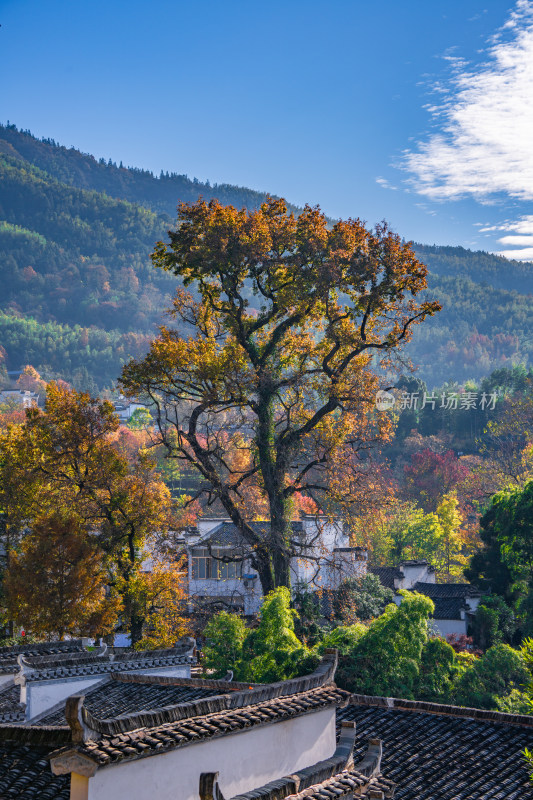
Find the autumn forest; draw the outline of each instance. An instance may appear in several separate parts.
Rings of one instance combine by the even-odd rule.
[[[267,682],[310,673],[327,647],[340,651],[339,684],[351,690],[529,714],[533,712],[533,279],[531,265],[461,248],[408,243],[384,223],[372,228],[359,219],[331,220],[315,207],[300,208],[243,187],[202,183],[179,174],[152,173],[101,160],[9,125],[0,127],[0,391],[0,502],[4,556],[0,607],[5,640],[15,642],[21,631],[36,638],[127,633],[135,649],[168,646],[186,632],[205,642],[205,674],[221,676],[230,668],[239,680]],[[266,599],[258,620],[244,619],[233,607],[208,609],[187,599],[188,558],[183,536],[209,514],[230,519],[245,547],[233,560],[252,565]],[[302,556],[290,526],[307,516],[323,520],[343,519],[351,547],[368,554],[367,575],[345,580],[318,597],[302,585],[291,585],[291,561]],[[397,594],[383,576],[410,562],[426,564],[439,587],[470,587],[480,601],[464,636],[439,636],[431,627],[437,600],[416,591]],[[120,421],[116,411],[131,402],[141,407]],[[23,392],[34,398],[25,409],[12,395]],[[268,519],[268,532],[255,524]]]

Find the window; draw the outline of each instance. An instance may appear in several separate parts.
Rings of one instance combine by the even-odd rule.
[[[225,550],[213,550],[211,554],[208,548],[196,548],[192,550],[192,579],[204,579],[225,580],[236,579],[240,580],[242,577],[242,561],[228,562],[220,560],[223,555],[227,557],[232,555],[231,551]]]
[[[229,562],[217,561],[218,573],[218,579],[222,580],[235,579],[242,579],[242,562]]]
[[[212,561],[207,548],[197,548],[192,551],[192,579],[207,579],[211,577],[211,565]]]

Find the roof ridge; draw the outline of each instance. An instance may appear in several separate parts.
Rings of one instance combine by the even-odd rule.
[[[352,694],[348,705],[363,705],[385,708],[391,710],[397,710],[433,714],[439,716],[474,719],[478,721],[503,724],[533,728],[533,715],[517,714],[436,703],[424,701],[390,697]]]
[[[35,656],[31,654],[27,655],[23,653],[18,656],[18,662],[20,666],[24,666],[31,669],[49,665],[54,666],[67,666],[76,665],[82,663],[92,663],[102,659],[107,653],[107,645],[103,644],[97,650],[91,651],[86,650],[61,653],[50,654]]]
[[[0,725],[0,742],[13,742],[25,745],[60,747],[65,745],[72,741],[70,728],[66,725],[60,726],[41,726],[23,725],[15,723],[5,723]]]
[[[214,737],[236,733],[254,726],[268,725],[335,706],[344,707],[350,698],[349,693],[332,685],[305,692],[298,696],[281,697],[251,706],[227,710],[223,713],[217,712],[151,726],[142,725],[144,714],[138,714],[139,727],[132,730],[121,728],[122,720],[114,720],[105,733],[89,729],[83,710],[83,696],[73,696],[67,699],[66,716],[71,727],[72,734],[71,745],[61,749],[51,755],[52,769],[55,775],[70,771],[72,755],[86,761],[83,774],[92,775],[100,767],[113,763],[147,757]]]
[[[314,672],[309,675],[269,684],[250,685],[247,689],[239,690],[228,689],[226,693],[152,710],[122,716],[112,719],[98,720],[85,706],[81,706],[82,722],[86,728],[99,734],[109,733],[114,735],[118,732],[122,733],[142,727],[154,727],[196,717],[236,710],[265,703],[297,696],[314,690],[321,689],[330,683],[334,686],[333,679],[336,670],[338,657],[337,649],[325,649],[324,657]]]
[[[75,650],[80,647],[83,648],[83,642],[81,638],[77,639],[52,642],[25,643],[20,645],[4,646],[0,647],[0,656],[7,654],[16,654],[31,650],[41,650],[51,648],[57,648],[63,651]]]
[[[177,664],[194,663],[193,651],[195,643],[192,639],[178,647],[147,651],[130,651],[126,654],[104,654],[99,656],[77,659],[69,663],[69,659],[33,664],[22,659],[22,670],[17,679],[31,682],[41,680],[52,680],[60,677],[65,678],[88,674],[94,675],[126,671],[132,669],[172,666]]]
[[[217,688],[226,689],[233,692],[242,689],[247,689],[254,688],[262,685],[248,682],[242,682],[203,678],[190,678],[175,676],[117,672],[110,676],[111,680],[126,683],[136,683],[144,685],[154,685],[181,686],[193,688]]]

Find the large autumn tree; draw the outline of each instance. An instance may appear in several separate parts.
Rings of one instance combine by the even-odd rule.
[[[252,213],[214,202],[179,205],[177,230],[169,232],[170,244],[158,243],[152,257],[154,264],[180,277],[186,288],[178,291],[172,310],[177,328],[164,327],[144,360],[131,362],[124,368],[121,383],[130,396],[141,395],[153,402],[156,423],[170,456],[185,460],[202,475],[210,500],[217,499],[241,533],[265,594],[277,586],[289,586],[289,559],[298,552],[298,543],[292,540],[290,524],[294,497],[311,497],[319,509],[335,496],[347,498],[356,483],[368,444],[381,438],[389,423],[387,415],[375,411],[375,395],[380,383],[370,364],[378,359],[387,361],[402,343],[409,339],[412,327],[439,309],[438,303],[415,299],[426,286],[426,267],[417,260],[411,248],[383,225],[370,232],[360,220],[339,221],[331,227],[319,209],[307,207],[297,218],[287,212],[285,201],[271,199]],[[263,494],[271,527],[268,533],[258,534],[250,524],[251,515],[239,498],[245,486],[252,484]],[[232,467],[235,446],[245,450],[239,468]]]
[[[142,450],[135,453],[132,446],[126,447],[119,433],[119,421],[111,404],[52,382],[47,388],[45,408],[27,408],[24,423],[10,427],[0,435],[0,538],[7,556],[7,573],[11,575],[10,604],[20,618],[31,603],[20,602],[17,594],[34,559],[46,562],[42,569],[35,568],[35,598],[41,597],[46,606],[49,586],[61,586],[61,605],[70,608],[73,616],[69,624],[81,626],[88,618],[82,608],[83,592],[75,588],[83,576],[87,582],[101,580],[98,589],[103,589],[103,566],[107,569],[105,582],[121,594],[124,611],[123,616],[134,645],[142,639],[146,602],[135,597],[135,590],[141,585],[138,576],[152,550],[162,546],[173,519],[170,493],[155,471],[155,466]],[[69,572],[67,562],[60,581],[56,570],[66,551],[75,553],[69,560],[86,564]],[[43,614],[38,630],[51,617]],[[89,590],[87,603],[97,603]],[[76,536],[66,536],[69,524]],[[70,586],[72,596],[66,600]]]

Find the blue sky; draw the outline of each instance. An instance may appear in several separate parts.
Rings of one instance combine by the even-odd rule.
[[[376,5],[358,0],[243,2],[239,0],[170,1],[110,0],[0,0],[0,73],[2,77],[0,120],[96,155],[159,172],[161,168],[216,182],[228,182],[277,193],[298,204],[317,203],[331,216],[358,216],[372,224],[384,218],[406,238],[428,243],[458,244],[533,260],[533,0],[513,2],[466,0],[384,0]]]

